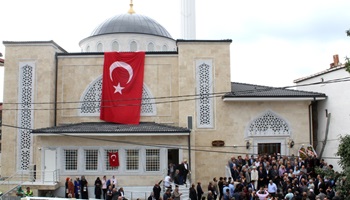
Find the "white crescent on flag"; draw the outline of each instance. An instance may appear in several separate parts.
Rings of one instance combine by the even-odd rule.
[[[113,78],[112,74],[114,70],[115,69],[119,67],[123,68],[128,71],[129,77],[129,78],[126,84],[128,84],[131,80],[133,76],[133,71],[132,67],[128,64],[124,62],[119,61],[115,61],[117,62],[114,62],[110,65],[109,70],[110,79],[113,83]],[[121,87],[120,83],[117,84],[119,85],[113,85],[113,86],[115,89],[114,93],[118,93],[122,94],[122,90],[126,87]]]
[[[112,63],[109,69],[110,74],[110,78],[112,82],[113,80],[112,73],[114,69],[118,68],[119,67],[123,68],[128,71],[129,75],[129,78],[127,82],[128,83],[130,82],[133,76],[133,71],[132,67],[128,64],[124,62],[119,61],[115,61],[117,62]]]

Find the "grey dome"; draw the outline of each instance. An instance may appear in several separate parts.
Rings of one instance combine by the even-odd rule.
[[[117,33],[136,33],[147,34],[165,37],[173,39],[172,38],[168,31],[164,27],[154,20],[146,16],[138,14],[130,14],[129,13],[125,14],[117,15],[108,19],[102,23],[92,32],[91,36],[95,36],[99,35]]]

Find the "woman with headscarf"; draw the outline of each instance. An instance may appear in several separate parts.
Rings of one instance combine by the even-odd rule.
[[[69,195],[68,188],[68,183],[70,178],[68,177],[66,178],[65,187],[65,198],[68,198],[68,193]]]
[[[88,196],[88,183],[86,179],[85,180],[85,176],[82,176],[81,179],[81,184],[80,182],[81,188],[81,198],[84,199],[89,199]]]
[[[102,189],[102,182],[98,176],[96,180],[95,181],[95,185],[94,183],[95,187],[95,198],[97,199],[101,199]]]
[[[75,198],[74,184],[71,178],[69,178],[68,185],[68,195],[66,196],[73,198]]]

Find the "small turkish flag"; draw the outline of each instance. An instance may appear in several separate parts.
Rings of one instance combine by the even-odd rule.
[[[118,152],[110,152],[108,153],[109,159],[109,163],[111,167],[118,167],[119,165],[119,159]]]

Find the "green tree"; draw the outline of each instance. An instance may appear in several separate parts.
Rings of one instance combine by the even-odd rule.
[[[340,159],[338,163],[342,168],[343,170],[342,175],[338,181],[337,190],[341,192],[341,194],[345,196],[345,199],[350,199],[350,150],[350,135],[345,135],[347,136],[340,136],[340,143],[338,147],[338,151],[337,151],[336,155],[340,157]]]

